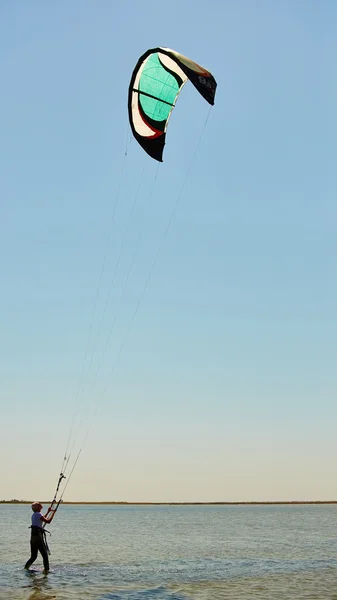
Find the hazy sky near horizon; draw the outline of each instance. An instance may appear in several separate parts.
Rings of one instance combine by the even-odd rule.
[[[336,3],[328,1],[173,0],[169,3],[73,0],[54,3],[18,0],[0,4],[1,135],[0,139],[1,265],[0,406],[0,499],[45,499],[52,498],[76,405],[72,462],[89,424],[93,423],[65,495],[66,500],[187,501],[241,500],[336,499],[337,339],[337,152]],[[168,46],[192,58],[213,72],[219,85],[212,110],[189,83],[184,87],[170,120],[163,163],[159,166],[131,139],[127,111],[127,92],[131,73],[141,53],[154,46]]]

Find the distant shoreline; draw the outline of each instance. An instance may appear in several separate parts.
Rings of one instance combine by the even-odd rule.
[[[115,501],[102,501],[98,502],[90,501],[65,501],[61,503],[64,505],[105,505],[128,506],[233,506],[242,505],[246,506],[263,505],[324,505],[337,504],[337,500],[333,500],[329,501],[230,501],[227,502],[223,501],[197,502],[137,502]],[[14,500],[0,500],[0,504],[31,504],[32,501],[24,500]],[[50,500],[48,501],[43,501],[42,504],[49,504]]]

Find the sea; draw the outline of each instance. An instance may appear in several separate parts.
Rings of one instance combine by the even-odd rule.
[[[223,600],[337,600],[337,505],[213,505],[191,506],[103,505],[61,505],[52,524],[48,526],[51,570],[45,575],[40,555],[29,572],[22,568],[30,555],[30,530],[31,510],[29,505],[1,504],[0,509],[0,600]]]

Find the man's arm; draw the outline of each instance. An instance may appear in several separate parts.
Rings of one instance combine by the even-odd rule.
[[[41,515],[41,520],[46,523],[50,524],[53,518],[56,511],[53,509],[52,509],[49,507],[47,512],[45,516]],[[48,518],[47,515],[52,512],[51,517]]]

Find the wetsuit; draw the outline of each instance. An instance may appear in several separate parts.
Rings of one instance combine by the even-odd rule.
[[[42,556],[44,565],[44,568],[47,572],[49,569],[49,562],[48,553],[45,540],[45,533],[42,527],[41,513],[34,512],[32,516],[31,537],[30,541],[31,551],[31,556],[25,565],[25,568],[28,569],[38,556],[38,552],[40,552]]]

